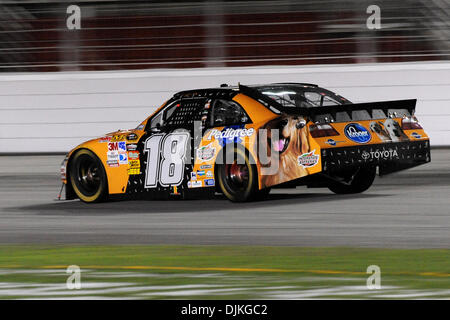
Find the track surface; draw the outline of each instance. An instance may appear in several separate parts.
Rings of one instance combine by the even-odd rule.
[[[273,191],[266,202],[235,204],[219,197],[214,200],[128,201],[87,205],[78,201],[54,201],[61,185],[58,178],[59,164],[64,156],[0,156],[0,244],[11,243],[39,243],[58,244],[62,243],[93,244],[233,244],[260,245],[325,246],[420,248],[450,248],[450,150],[432,150],[432,163],[382,178],[377,177],[375,185],[364,194],[339,196],[333,194],[326,189],[282,189]]]

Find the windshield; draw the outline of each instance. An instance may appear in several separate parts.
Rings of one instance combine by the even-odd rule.
[[[273,99],[283,106],[286,107],[302,107],[306,108],[339,105],[352,103],[343,97],[323,88],[312,86],[290,85],[270,85],[266,86],[253,87],[261,93]]]

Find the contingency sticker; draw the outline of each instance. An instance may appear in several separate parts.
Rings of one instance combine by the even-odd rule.
[[[116,135],[112,136],[111,141],[112,142],[124,141],[126,136],[125,134],[118,134],[120,135]]]
[[[312,167],[316,165],[318,163],[319,159],[320,156],[315,154],[315,150],[310,151],[312,152],[301,154],[298,158],[298,165],[304,167]]]
[[[213,159],[215,155],[216,148],[212,147],[212,143],[209,144],[198,148],[197,151],[197,158],[200,162],[204,162],[209,161]]]
[[[119,165],[126,164],[128,164],[128,158],[127,151],[126,142],[122,141],[120,142],[109,142],[108,145],[107,157],[107,161],[114,162],[112,161],[117,161]]]
[[[128,170],[128,174],[131,175],[136,175],[140,174],[140,161],[139,159],[135,160],[131,160],[130,158],[128,165],[129,165]]]
[[[202,187],[202,181],[188,181],[188,188],[195,188]]]

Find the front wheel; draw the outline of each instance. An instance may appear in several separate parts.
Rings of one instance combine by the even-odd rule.
[[[71,160],[69,170],[70,178],[70,182],[75,193],[83,202],[91,203],[92,202],[99,202],[105,200],[107,196],[107,182],[106,173],[102,164],[98,157],[91,151],[86,149],[82,149],[77,151]]]
[[[375,178],[376,174],[376,167],[370,167],[368,168],[358,168],[357,170],[346,176],[342,182],[334,181],[329,184],[328,188],[333,192],[337,194],[345,194],[360,193],[366,191],[372,184]]]
[[[234,202],[243,202],[253,200],[258,191],[258,177],[256,165],[251,163],[248,153],[241,148],[235,148],[232,150],[234,154],[233,159],[230,163],[220,164],[217,167],[217,177],[220,189],[228,199]]]

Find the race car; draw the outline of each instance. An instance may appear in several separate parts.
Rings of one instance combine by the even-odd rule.
[[[338,194],[361,193],[371,186],[377,173],[384,175],[430,162],[430,149],[429,138],[414,115],[416,100],[404,100],[362,103],[353,103],[341,96],[314,84],[302,83],[274,83],[265,85],[235,86],[222,85],[217,88],[201,89],[178,92],[134,129],[114,132],[80,144],[68,153],[61,166],[61,176],[67,200],[78,198],[87,203],[118,199],[154,199],[214,197],[218,192],[235,202],[264,199],[272,188],[305,185],[309,187],[325,187]]]

